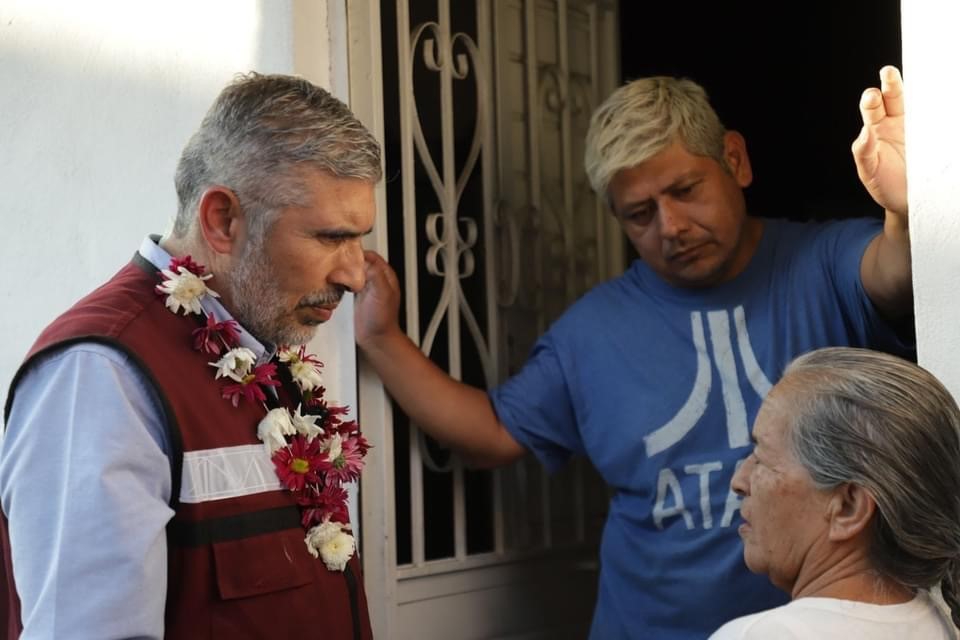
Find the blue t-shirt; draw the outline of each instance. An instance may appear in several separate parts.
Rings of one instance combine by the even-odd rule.
[[[900,343],[872,306],[860,281],[860,262],[867,244],[880,231],[880,221],[861,219],[820,224],[765,220],[761,242],[747,267],[736,279],[710,289],[681,289],[668,285],[639,260],[622,276],[594,288],[569,309],[537,343],[522,371],[490,393],[496,412],[514,438],[554,471],[573,454],[586,455],[614,491],[600,549],[600,585],[590,637],[596,640],[628,638],[663,640],[705,638],[729,619],[786,603],[788,596],[745,568],[738,531],[740,499],[728,488],[737,464],[750,453],[750,427],[765,394],[795,356],[823,346],[858,346],[897,351]]]

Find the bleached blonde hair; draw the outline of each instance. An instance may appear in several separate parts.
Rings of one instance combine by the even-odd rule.
[[[709,102],[706,92],[700,85],[688,79],[660,76],[636,79],[619,88],[598,107],[592,116],[585,144],[585,167],[592,189],[604,197],[610,181],[618,171],[636,166],[650,158],[676,140],[681,142],[689,153],[713,158],[726,167],[723,156],[725,128]]]

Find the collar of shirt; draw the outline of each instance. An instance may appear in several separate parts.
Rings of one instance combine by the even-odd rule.
[[[140,255],[152,264],[159,270],[168,268],[172,256],[159,245],[160,235],[151,235],[144,239],[138,251]],[[276,346],[262,343],[237,322],[239,330],[239,346],[249,348],[257,357],[257,366],[270,361],[276,353]],[[201,301],[201,306],[206,314],[213,316],[218,323],[227,320],[235,320],[218,299],[211,296],[205,296]]]

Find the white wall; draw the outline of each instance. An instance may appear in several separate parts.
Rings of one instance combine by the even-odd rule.
[[[0,350],[0,386],[5,397],[9,380],[36,335],[53,318],[127,262],[147,232],[164,232],[177,208],[172,178],[180,150],[219,90],[237,71],[289,71],[293,62],[289,2],[191,2],[179,0],[153,3],[4,0],[0,5],[0,108],[3,117],[0,139],[0,204],[6,232],[0,239],[0,299],[3,303]]]
[[[179,152],[218,92],[236,73],[248,71],[297,73],[331,89],[343,99],[347,96],[343,3],[316,0],[170,0],[154,3],[100,0],[81,2],[69,0],[0,0],[0,181],[0,210],[6,231],[0,238],[0,330],[0,398],[5,398],[9,379],[40,329],[73,302],[108,277],[127,261],[145,234],[165,231],[176,209],[173,175]],[[352,328],[349,304],[314,345],[328,361],[327,382],[331,397],[354,404]],[[331,65],[327,13],[337,25],[334,46],[345,50]]]
[[[919,356],[920,363],[940,378],[956,398],[960,399],[960,225],[960,86],[956,61],[960,59],[960,40],[956,36],[956,25],[960,23],[960,5],[951,1],[912,0],[901,3],[904,77],[907,115],[906,124],[910,217]]]
[[[119,0],[0,0],[0,212],[4,225],[0,247],[0,404],[5,399],[9,381],[32,342],[46,324],[126,263],[146,234],[165,232],[176,210],[173,176],[180,151],[221,88],[238,72],[297,73],[347,99],[345,0],[166,0],[154,3]],[[311,346],[326,363],[325,381],[330,399],[356,407],[355,372],[351,305],[347,302]]]

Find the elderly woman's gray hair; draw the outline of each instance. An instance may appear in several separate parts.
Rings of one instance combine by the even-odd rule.
[[[960,456],[960,411],[951,395],[933,375],[913,363],[879,352],[849,348],[824,348],[799,357],[785,370],[784,381],[797,391],[792,436],[793,452],[821,490],[851,482],[866,489],[878,505],[872,526],[870,556],[874,569],[910,589],[930,588],[940,584],[955,624],[960,627]]]
[[[177,168],[175,180],[179,203],[173,234],[181,238],[193,225],[199,200],[206,189],[215,185],[227,187],[235,193],[249,219],[254,238],[263,234],[278,209],[293,205],[305,205],[306,191],[302,182],[303,170],[318,169],[340,178],[355,178],[377,183],[381,176],[381,156],[379,143],[342,102],[323,89],[295,76],[251,73],[239,77],[222,91],[183,151]]]
[[[597,108],[592,116],[585,144],[585,168],[592,187],[597,194],[605,197],[608,185],[615,174],[621,170],[637,166],[676,141],[681,142],[689,153],[713,158],[726,167],[723,155],[725,129],[711,105],[704,89],[692,80],[660,76],[635,80],[617,89]]]

